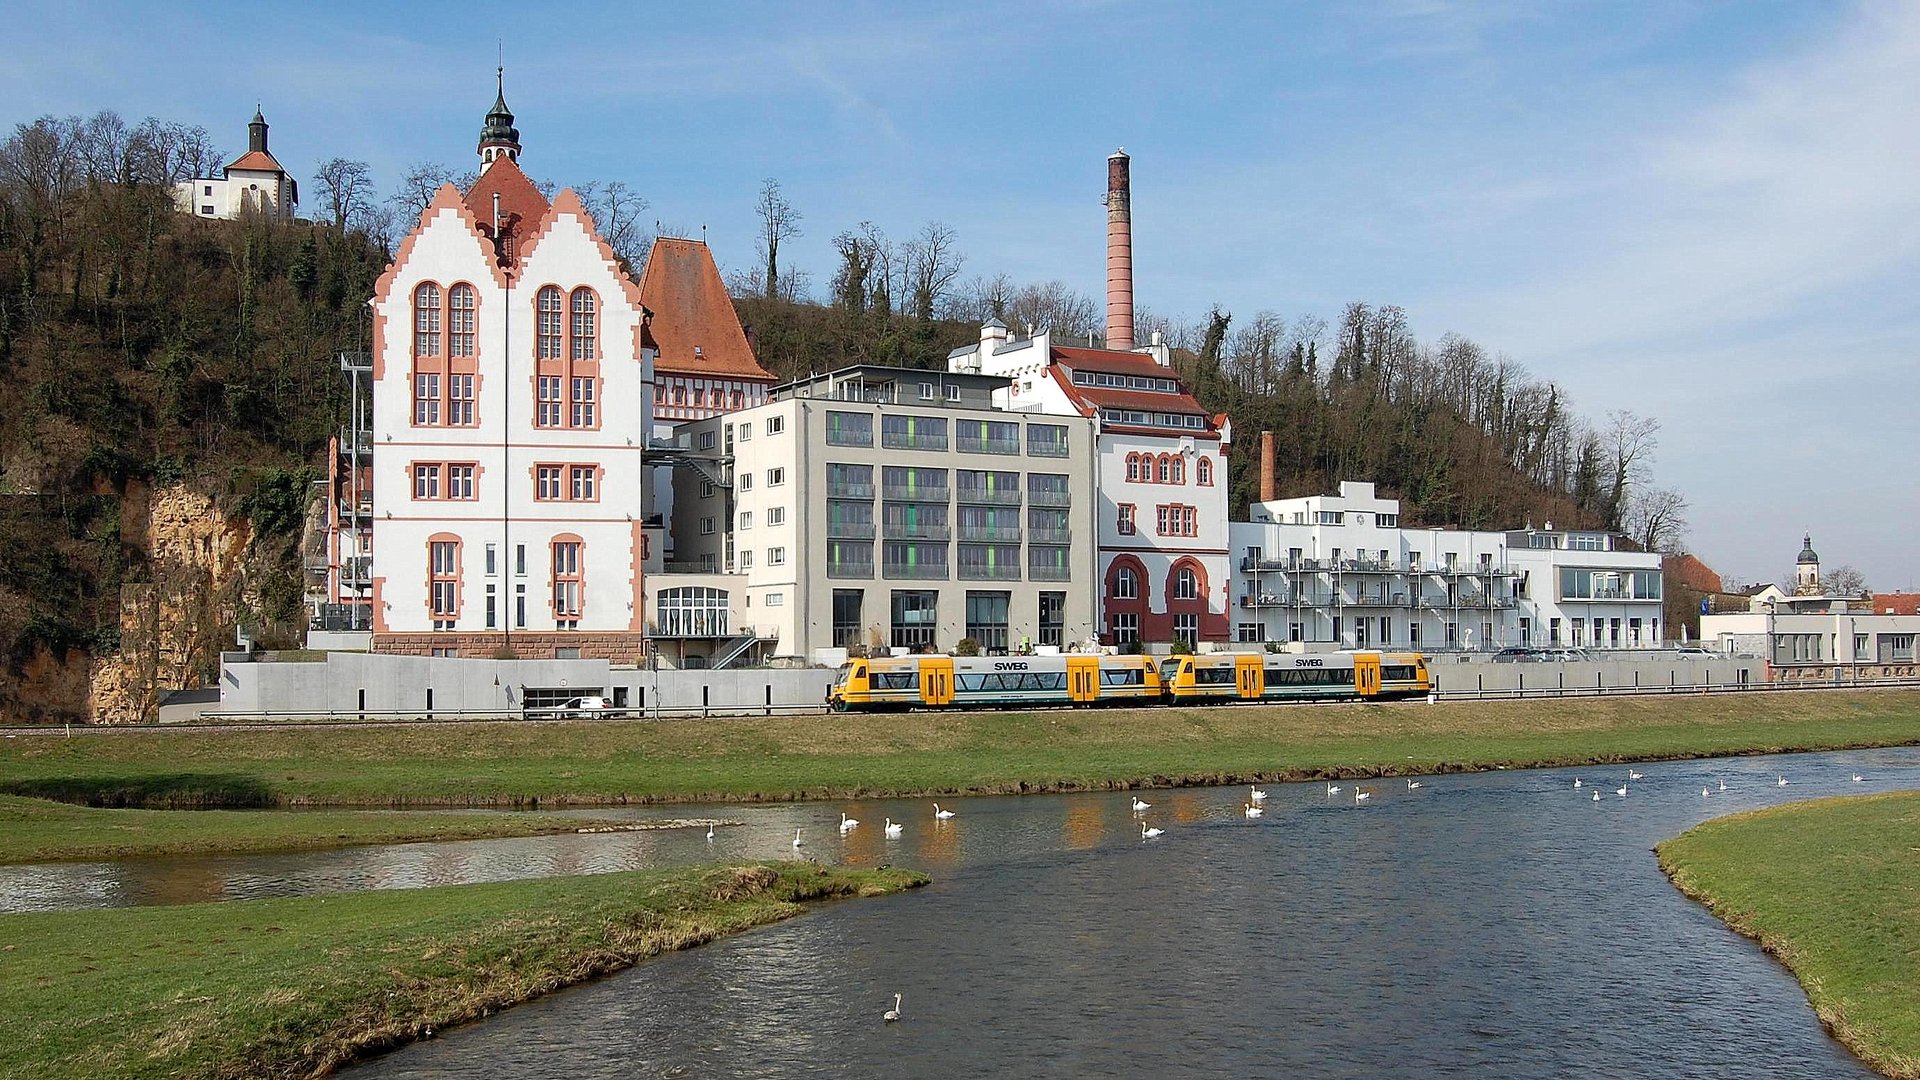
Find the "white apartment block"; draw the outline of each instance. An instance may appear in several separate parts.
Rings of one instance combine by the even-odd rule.
[[[1819,560],[1808,536],[1796,564],[1795,587],[1791,593],[1772,585],[1750,598],[1746,612],[1702,614],[1701,637],[1704,645],[1731,654],[1758,655],[1768,660],[1770,681],[1808,684],[1920,678],[1915,646],[1920,634],[1920,616],[1875,611],[1862,598],[1830,595],[1820,581]]]
[[[638,659],[644,651],[645,487],[641,463],[651,422],[653,345],[639,293],[571,189],[547,201],[518,167],[519,140],[503,101],[497,101],[481,139],[483,173],[464,195],[448,184],[439,191],[375,288],[371,374],[371,626],[375,651],[442,655]]]
[[[177,182],[173,190],[176,207],[182,212],[213,219],[234,219],[247,212],[278,218],[291,218],[298,203],[298,186],[268,150],[268,124],[258,110],[249,125],[249,151],[223,169],[221,177],[197,177]]]
[[[837,664],[850,647],[949,651],[969,637],[987,652],[1072,646],[1096,630],[1094,424],[1084,417],[1010,413],[992,403],[1005,378],[864,365],[781,385],[765,405],[685,424],[676,436],[684,454],[715,463],[712,475],[683,489],[674,508],[675,560],[647,583],[656,605],[655,641],[679,639],[688,661],[719,666],[731,657],[722,640],[756,639],[762,652]],[[686,616],[694,604],[726,616]]]
[[[1415,648],[1430,651],[1496,649],[1515,646],[1623,649],[1660,647],[1662,579],[1658,554],[1620,551],[1610,533],[1546,528],[1503,532],[1401,527],[1399,501],[1378,497],[1371,483],[1341,482],[1339,493],[1253,503],[1247,521],[1230,525],[1236,554],[1234,636],[1240,642],[1310,642],[1353,648]]]
[[[1159,340],[1134,352],[1057,346],[1046,331],[1020,341],[1009,341],[1006,327],[995,320],[983,326],[980,342],[949,355],[949,370],[996,377],[995,402],[1012,411],[1084,419],[1095,430],[1097,563],[1094,569],[1101,607],[1100,636],[1107,645],[1162,647],[1180,639],[1191,644],[1229,640],[1230,578],[1226,452],[1232,436],[1227,417],[1207,413],[1172,370],[1170,351]]]

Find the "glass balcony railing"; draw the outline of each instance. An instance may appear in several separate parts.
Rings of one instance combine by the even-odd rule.
[[[883,576],[889,579],[916,580],[946,580],[949,576],[949,569],[947,564],[908,563],[888,562],[883,565]]]

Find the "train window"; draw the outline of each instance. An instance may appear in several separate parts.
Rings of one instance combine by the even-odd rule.
[[[1101,684],[1105,686],[1119,686],[1140,685],[1144,683],[1144,674],[1142,670],[1137,668],[1127,668],[1125,669],[1101,669],[1100,674]]]
[[[975,692],[983,689],[987,676],[975,674],[957,674],[955,677],[956,689],[960,691]]]
[[[1382,667],[1382,677],[1387,680],[1394,680],[1411,681],[1418,678],[1418,669],[1412,665],[1391,665]]]
[[[877,674],[874,679],[875,688],[879,689],[900,690],[908,690],[917,689],[919,684],[919,671],[907,671],[905,672],[886,672]]]
[[[1237,681],[1235,668],[1227,665],[1197,666],[1195,673],[1195,684],[1216,685],[1235,685]]]

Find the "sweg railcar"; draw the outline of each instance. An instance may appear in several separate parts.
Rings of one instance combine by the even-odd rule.
[[[835,711],[923,708],[982,708],[1109,704],[1203,703],[1236,700],[1291,701],[1336,698],[1371,700],[1426,695],[1429,685],[1424,657],[1417,653],[1393,654],[1364,651],[1309,654],[1226,653],[1156,659],[1148,656],[1076,655],[966,658],[940,655],[851,659],[840,668],[827,697]]]

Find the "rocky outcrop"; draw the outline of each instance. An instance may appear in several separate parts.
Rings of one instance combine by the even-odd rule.
[[[220,648],[232,638],[234,604],[241,596],[251,532],[246,519],[224,515],[211,497],[179,485],[151,491],[131,484],[122,505],[121,531],[124,542],[147,556],[148,580],[121,587],[119,652],[93,660],[88,698],[88,717],[96,723],[133,723],[155,719],[161,692],[200,684],[216,669]]]

